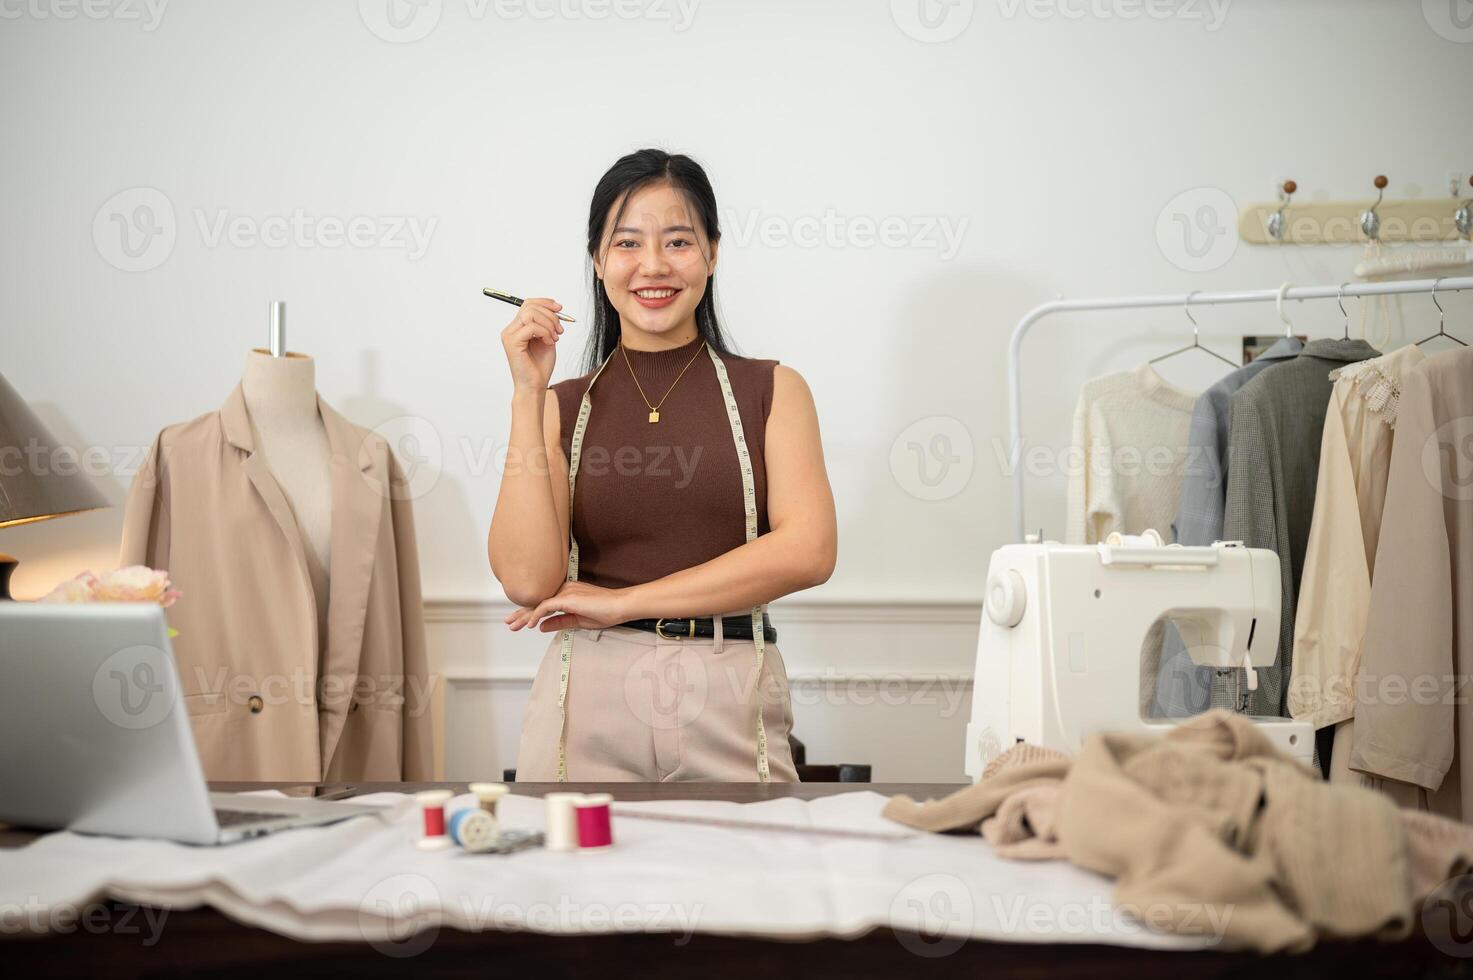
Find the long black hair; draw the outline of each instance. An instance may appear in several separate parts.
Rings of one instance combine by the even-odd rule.
[[[620,317],[597,274],[596,263],[604,227],[617,225],[629,200],[642,188],[657,183],[668,183],[684,197],[690,210],[699,220],[713,249],[721,236],[714,192],[703,168],[688,156],[647,147],[622,157],[611,166],[598,182],[590,205],[587,243],[594,311],[585,356],[585,372],[592,372],[616,349],[620,339]],[[714,275],[708,275],[705,290],[694,314],[699,335],[718,353],[732,353],[718,321],[715,305]],[[611,223],[606,220],[617,202],[620,208]]]

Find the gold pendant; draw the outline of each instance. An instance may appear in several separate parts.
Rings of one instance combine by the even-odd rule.
[[[648,417],[648,423],[657,423],[659,420],[659,414],[658,410],[651,410]]]

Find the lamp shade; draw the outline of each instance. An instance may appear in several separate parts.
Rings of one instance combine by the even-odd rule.
[[[0,528],[109,506],[105,498],[82,469],[79,455],[73,452],[59,453],[57,442],[36,414],[9,383],[0,374]]]

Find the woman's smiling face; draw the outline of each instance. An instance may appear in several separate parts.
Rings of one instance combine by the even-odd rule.
[[[705,292],[708,277],[715,271],[716,249],[682,195],[666,182],[641,188],[629,198],[620,215],[618,206],[612,209],[604,228],[602,253],[595,265],[612,304],[621,316],[622,323],[651,334],[674,334],[694,333],[695,311]]]

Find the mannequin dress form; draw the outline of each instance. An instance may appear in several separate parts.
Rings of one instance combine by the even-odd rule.
[[[248,353],[241,386],[257,447],[290,506],[298,526],[317,608],[319,668],[326,644],[330,581],[331,498],[330,445],[318,406],[315,385],[315,361],[309,356],[291,352],[278,358],[259,348]]]
[[[313,359],[258,350],[247,354],[244,374],[219,408],[160,429],[134,479],[126,502],[119,564],[167,569],[186,597],[168,610],[184,703],[206,778],[221,781],[324,782],[426,781],[435,778],[433,703],[436,685],[429,675],[413,511],[400,465],[386,439],[346,418],[316,394]],[[274,329],[275,350],[285,349]]]

